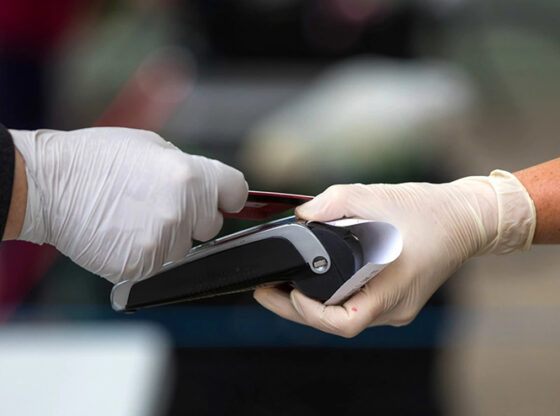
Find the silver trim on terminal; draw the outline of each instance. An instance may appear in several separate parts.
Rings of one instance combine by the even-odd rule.
[[[112,308],[116,311],[122,311],[126,309],[126,307],[131,287],[136,282],[132,280],[126,280],[113,286],[110,297],[111,299]]]
[[[312,271],[317,274],[324,274],[330,269],[331,263],[330,257],[322,244],[306,225],[304,221],[298,220],[294,217],[290,217],[257,226],[204,243],[195,247],[180,261],[166,263],[158,274],[163,273],[171,269],[226,250],[268,238],[283,238],[291,242],[301,255]],[[113,309],[117,311],[125,311],[131,288],[136,281],[127,280],[115,285],[111,292],[111,301]],[[319,267],[314,266],[314,260],[318,257],[323,257],[327,262]]]

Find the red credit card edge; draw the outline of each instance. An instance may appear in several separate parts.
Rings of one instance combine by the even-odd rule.
[[[304,202],[301,201],[308,201],[314,198],[313,196],[295,194],[281,193],[258,191],[249,191],[248,196],[248,201],[261,202],[278,203],[293,204],[296,206]]]
[[[310,200],[314,198],[313,196],[297,194],[283,193],[264,191],[258,191],[250,190],[248,193],[249,197],[252,196],[259,196],[257,195],[276,197],[283,197],[288,198],[301,199]]]
[[[255,220],[263,220],[291,209],[312,199],[312,196],[293,194],[258,191],[249,191],[247,203],[263,203],[263,206],[259,207],[251,206],[246,206],[238,213],[224,213],[224,217],[229,218],[237,218]]]

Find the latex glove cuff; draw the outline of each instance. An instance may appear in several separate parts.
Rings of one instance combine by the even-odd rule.
[[[36,161],[34,157],[35,147],[35,138],[33,132],[16,130],[10,130],[14,141],[14,144],[20,152],[26,163],[27,191],[27,199],[24,223],[21,231],[18,240],[28,241],[37,244],[42,244],[47,242],[47,230],[45,216],[42,208],[46,203],[43,199],[38,185],[36,181],[36,175],[34,169],[36,165]]]
[[[498,210],[498,231],[496,241],[488,247],[482,253],[504,254],[519,250],[527,251],[531,248],[536,226],[536,212],[534,203],[526,189],[521,183],[513,174],[503,170],[493,170],[489,176],[489,181],[497,194]]]

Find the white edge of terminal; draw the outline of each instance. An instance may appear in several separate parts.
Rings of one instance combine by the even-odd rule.
[[[117,284],[112,288],[110,297],[111,301],[112,307],[115,311],[125,311],[131,288],[135,282],[131,280],[126,280]]]

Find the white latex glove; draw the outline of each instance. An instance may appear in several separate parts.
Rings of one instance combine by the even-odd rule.
[[[216,235],[221,228],[223,219],[220,211],[237,212],[242,208],[247,196],[247,186],[242,173],[217,161],[184,153],[152,132],[122,128],[92,128],[67,132],[49,130],[27,131],[11,130],[14,142],[25,160],[28,188],[25,219],[19,239],[41,244],[50,243],[82,267],[115,283],[125,279],[142,279],[157,273],[165,262],[182,259],[192,246],[192,239],[205,241]]]
[[[275,288],[263,288],[255,291],[255,299],[265,307],[285,318],[331,333],[349,337],[355,336],[368,326],[389,324],[397,326],[410,323],[438,287],[470,257],[486,253],[504,254],[519,249],[530,249],[536,223],[534,205],[524,187],[511,173],[495,170],[489,177],[468,177],[446,184],[408,183],[396,185],[339,185],[331,187],[311,201],[297,209],[296,214],[307,220],[326,221],[346,217],[355,217],[389,222],[399,229],[403,237],[403,250],[400,257],[374,278],[360,291],[340,306],[326,306],[293,289],[290,294]]]

